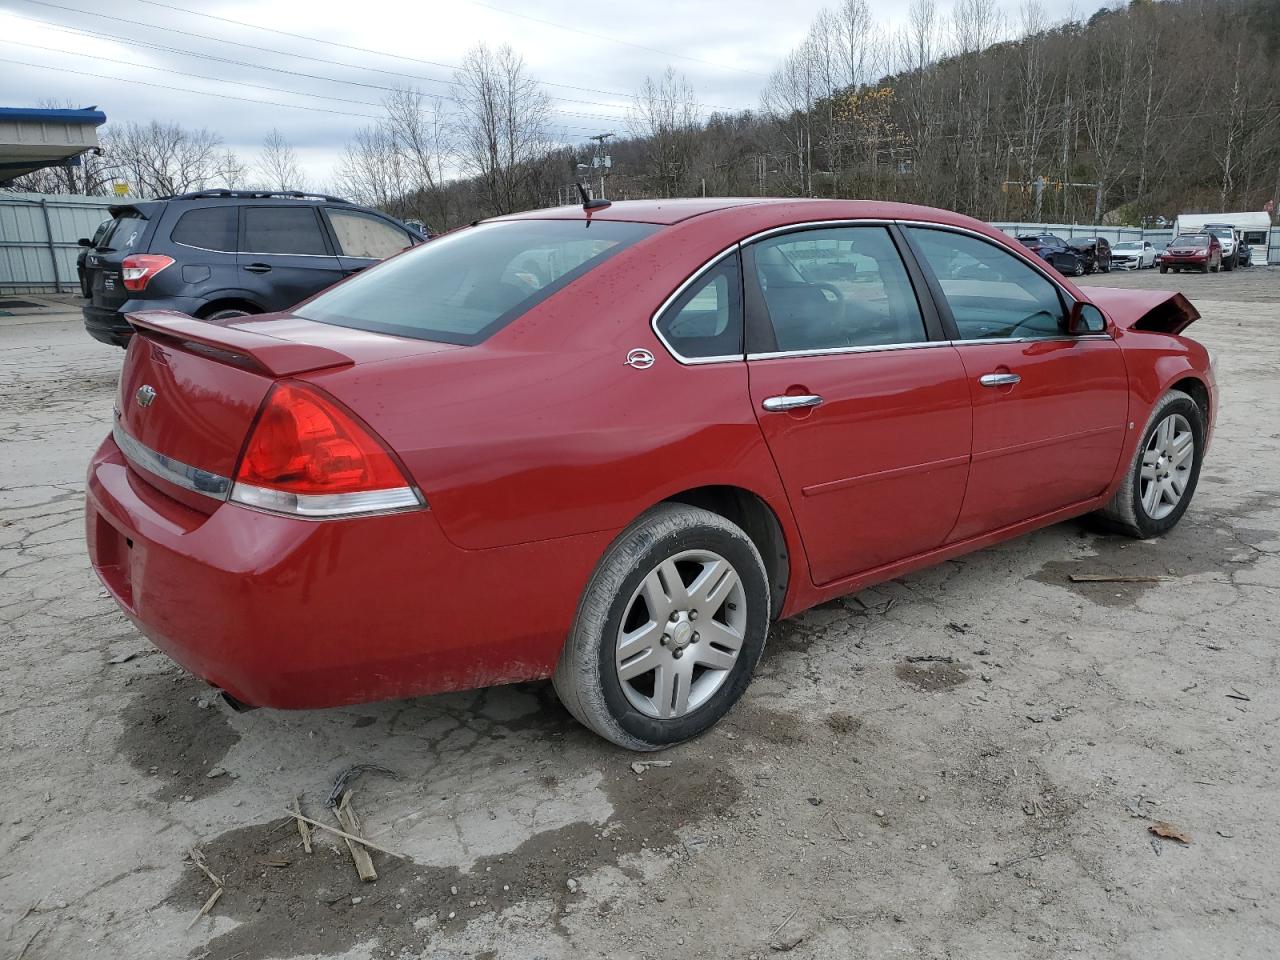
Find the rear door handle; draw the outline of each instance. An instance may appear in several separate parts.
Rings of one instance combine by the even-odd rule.
[[[815,407],[823,403],[823,397],[816,395],[784,395],[766,398],[761,402],[764,410],[772,412],[777,412],[809,407]]]
[[[1020,375],[1013,373],[992,373],[981,376],[979,380],[980,384],[985,387],[991,387],[1012,386],[1020,383],[1021,379]]]
[[[243,269],[249,272],[257,274],[264,274],[270,272],[272,268],[270,265],[262,263],[253,263],[244,266]]]

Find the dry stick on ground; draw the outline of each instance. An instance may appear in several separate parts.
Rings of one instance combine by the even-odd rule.
[[[359,843],[347,838],[346,842],[361,881],[368,882],[376,881],[377,873],[367,849]],[[344,830],[356,837],[362,832],[360,820],[351,803],[352,791],[348,790],[343,793],[340,803],[335,811],[335,815]]]
[[[780,932],[791,920],[798,912],[799,907],[797,906],[787,917],[787,918],[774,929],[769,936],[770,940],[776,937]]]
[[[1153,583],[1162,582],[1171,578],[1159,576],[1115,575],[1073,574],[1069,576],[1070,581],[1078,583]]]
[[[295,797],[293,803],[293,808],[298,829],[300,833],[305,853],[312,854],[311,835],[311,831],[308,825],[302,817],[299,798]]]
[[[196,916],[192,918],[187,929],[191,929],[201,918],[207,916],[222,894],[224,889],[224,878],[220,878],[211,871],[206,864],[202,852],[193,847],[189,851],[189,857],[194,865],[204,872],[214,885],[215,889]]]
[[[302,820],[314,827],[355,842],[369,849],[377,851],[399,859],[410,860],[408,856],[388,849],[373,843],[363,837],[354,835],[315,820],[303,815],[297,814],[286,806],[286,811],[290,817]]]

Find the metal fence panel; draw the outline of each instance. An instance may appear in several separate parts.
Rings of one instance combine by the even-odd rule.
[[[107,208],[117,201],[112,198],[68,195],[45,195],[21,193],[0,193],[0,293],[75,292],[78,288],[76,261],[80,249],[76,241],[81,237],[91,237],[100,222],[110,216]]]

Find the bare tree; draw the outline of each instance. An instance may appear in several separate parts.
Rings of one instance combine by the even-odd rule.
[[[460,160],[465,170],[478,179],[486,207],[494,214],[512,213],[533,201],[533,164],[548,148],[547,128],[550,114],[549,98],[528,72],[522,57],[506,44],[495,51],[483,43],[469,50],[454,77],[456,101],[461,115],[459,128]]]
[[[628,125],[634,137],[642,141],[646,148],[645,174],[663,196],[678,196],[682,183],[692,185],[692,161],[696,147],[696,136],[701,127],[701,110],[692,87],[686,78],[669,65],[659,79],[646,77],[628,112]]]
[[[336,171],[336,188],[339,193],[367,206],[377,207],[398,216],[406,216],[405,204],[413,182],[405,168],[401,154],[384,124],[357,130],[354,140],[347,145]]]
[[[453,135],[442,97],[429,97],[415,88],[405,87],[390,93],[383,101],[386,118],[383,125],[388,140],[399,156],[404,175],[409,178],[413,195],[411,206],[421,219],[443,225],[449,218],[448,194],[445,188],[447,167],[454,153]]]
[[[305,190],[307,186],[296,151],[278,128],[272,128],[266,136],[257,164],[257,171],[267,189],[282,191]]]
[[[131,122],[111,130],[107,154],[108,166],[113,177],[126,183],[133,194],[144,197],[165,196],[219,185],[221,137],[207,129],[189,130],[176,123],[163,123],[154,120],[146,124]]]

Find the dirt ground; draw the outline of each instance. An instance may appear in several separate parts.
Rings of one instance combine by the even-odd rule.
[[[1217,352],[1222,411],[1195,503],[1178,529],[1163,541],[1128,542],[1071,522],[866,591],[776,626],[754,685],[722,725],[646,768],[573,724],[544,683],[324,712],[233,714],[138,635],[96,585],[81,544],[82,478],[89,453],[107,430],[120,353],[89,340],[74,314],[47,311],[0,317],[0,957],[29,959],[494,958],[1080,958],[1274,958],[1280,927],[1280,788],[1274,751],[1280,724],[1277,648],[1280,577],[1280,269],[1200,277],[1129,273],[1084,281],[1184,289],[1206,316],[1192,331]],[[308,815],[333,823],[325,802],[336,774],[357,762],[380,765],[354,782],[355,804],[375,842],[400,855],[373,854],[380,879],[363,885],[334,837],[319,836],[308,855],[284,809],[297,796]],[[206,918],[196,918],[215,886],[187,857],[194,847],[226,886]],[[1157,583],[1073,583],[1073,573],[1155,575]],[[1187,845],[1148,832],[1164,820],[1189,837]]]

